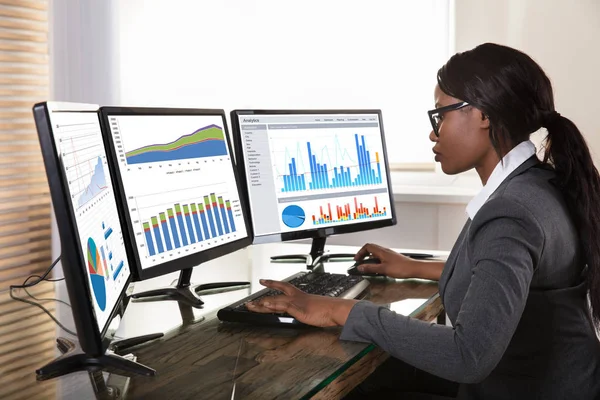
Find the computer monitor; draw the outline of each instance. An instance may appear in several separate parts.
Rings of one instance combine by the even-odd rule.
[[[61,241],[61,260],[80,347],[85,354],[66,354],[36,371],[39,381],[90,367],[112,366],[125,371],[153,376],[154,370],[117,355],[106,353],[110,340],[106,334],[110,323],[118,312],[131,278],[130,264],[126,253],[121,224],[114,195],[112,177],[108,167],[96,105],[73,103],[46,102],[34,105],[33,111]]]
[[[309,255],[289,255],[276,257],[272,259],[304,259],[310,268],[320,261],[338,256],[352,257],[352,254],[339,255],[325,254],[324,247],[327,236],[390,226],[396,224],[381,111],[377,110],[235,110],[230,112],[240,177],[246,186],[254,243],[313,238],[313,246]]]
[[[203,304],[197,293],[214,289],[249,287],[249,282],[223,282],[192,286],[190,282],[192,268],[202,263],[248,246],[252,241],[249,231],[244,200],[240,193],[240,184],[234,164],[224,110],[128,107],[102,107],[100,111],[105,135],[105,144],[109,152],[110,166],[116,185],[120,212],[128,231],[124,238],[138,278],[145,279],[181,270],[178,282],[172,287],[131,294],[133,298],[166,297],[197,307]]]

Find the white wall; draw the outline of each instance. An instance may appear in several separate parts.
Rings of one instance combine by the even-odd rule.
[[[598,93],[600,89],[600,8],[600,0],[455,0],[455,29],[456,51],[465,51],[485,42],[494,42],[511,46],[527,53],[539,63],[549,76],[554,86],[556,107],[560,113],[574,121],[583,133],[592,151],[597,166],[600,162],[600,119],[597,112],[600,108]],[[329,243],[360,245],[364,241],[376,242],[389,247],[422,248],[449,250],[466,219],[465,204],[432,204],[397,202],[396,207],[400,220],[396,227],[332,238]],[[534,139],[538,142],[546,130],[542,130]]]
[[[553,83],[557,111],[574,121],[586,138],[592,150],[597,166],[600,160],[600,126],[598,92],[600,86],[600,0],[506,0],[502,1],[486,0],[456,0],[456,51],[463,51],[485,42],[494,42],[514,47],[528,54],[541,65]]]
[[[231,110],[237,108],[382,108],[387,141],[388,157],[393,163],[433,163],[428,134],[431,128],[425,111],[433,107],[433,93],[437,69],[448,57],[448,0],[421,0],[417,2],[397,2],[386,0],[305,0],[299,3],[276,0],[245,0],[213,1],[175,0],[166,1],[129,0],[120,3],[121,25],[121,99],[125,104],[199,107]]]
[[[600,0],[504,0],[455,0],[456,51],[464,51],[486,41],[503,43],[523,50],[539,62],[551,78],[555,89],[557,110],[574,121],[585,135],[598,162],[600,155],[600,121],[595,112],[598,108],[595,93],[600,87],[600,54],[597,50],[600,37]],[[104,103],[117,103],[120,99],[119,88],[124,87],[112,73],[107,73],[108,83],[100,87],[97,79],[102,73],[83,72],[90,64],[82,63],[73,46],[80,49],[86,44],[95,49],[95,60],[106,65],[109,71],[116,67],[122,58],[117,48],[111,48],[119,29],[114,26],[120,16],[114,0],[101,6],[93,25],[81,19],[90,14],[91,1],[83,2],[66,15],[66,0],[54,0],[54,10],[58,7],[63,14],[62,19],[53,18],[51,30],[59,40],[53,41],[55,47],[51,49],[51,58],[62,58],[52,61],[54,98],[76,101],[94,101]],[[346,243],[356,245],[371,241],[394,247],[449,249],[466,219],[464,211],[465,200],[458,202],[438,201],[434,197],[426,204],[411,201],[395,202],[399,221],[397,227],[330,238],[329,243]],[[168,76],[155,79],[167,80],[160,85],[168,84]],[[131,24],[129,18],[122,24]],[[149,87],[157,82],[149,81]],[[127,9],[131,12],[130,2]]]
[[[119,103],[120,87],[120,57],[118,44],[120,39],[118,0],[87,1],[50,0],[49,21],[50,87],[52,100],[89,103],[107,105]]]

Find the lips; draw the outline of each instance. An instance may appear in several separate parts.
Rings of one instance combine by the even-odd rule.
[[[435,155],[434,159],[436,160],[434,161],[439,161],[439,160],[441,156],[441,154],[434,149],[432,149],[432,151]]]

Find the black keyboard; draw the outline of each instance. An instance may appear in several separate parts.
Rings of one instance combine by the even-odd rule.
[[[301,272],[282,280],[288,282],[306,293],[342,298],[353,299],[358,297],[368,287],[369,282],[360,276],[351,276],[343,274],[336,274],[320,272]],[[280,291],[266,288],[249,296],[218,311],[217,316],[221,321],[240,322],[261,325],[277,325],[281,326],[300,325],[305,325],[286,313],[262,313],[250,312],[246,307],[246,303],[250,301],[256,301],[265,297],[283,294]]]

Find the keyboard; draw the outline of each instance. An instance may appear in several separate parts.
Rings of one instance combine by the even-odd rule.
[[[337,274],[321,272],[301,272],[282,280],[288,282],[306,293],[341,298],[353,299],[359,297],[369,285],[369,281],[360,276],[351,276],[344,274]],[[217,316],[221,321],[238,322],[260,325],[299,326],[305,325],[286,313],[262,313],[250,312],[246,307],[246,303],[250,301],[256,301],[266,297],[282,294],[280,291],[266,288],[249,296],[218,311]]]

